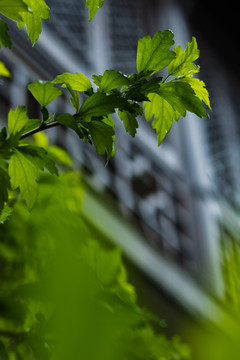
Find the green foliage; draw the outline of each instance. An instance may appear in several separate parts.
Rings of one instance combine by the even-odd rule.
[[[62,94],[61,90],[55,88],[53,83],[48,81],[38,81],[38,80],[34,83],[30,83],[27,87],[34,97],[39,103],[41,105],[44,107],[46,106],[53,101],[59,96]]]
[[[94,79],[97,86],[99,86],[99,91],[103,92],[108,93],[112,90],[116,89],[125,85],[129,85],[129,79],[125,75],[120,72],[113,70],[106,70],[103,75],[104,76],[93,76],[93,80]]]
[[[136,60],[137,65],[137,69],[138,73],[143,72],[149,71],[151,73],[148,75],[153,75],[164,68],[169,65],[169,64],[176,56],[174,52],[170,51],[170,47],[174,44],[173,36],[174,37],[172,32],[168,30],[164,31],[158,31],[151,40],[151,36],[146,36],[139,40],[138,44],[137,61]]]
[[[0,261],[4,266],[1,272],[0,299],[0,341],[2,345],[0,351],[13,359],[29,359],[33,360],[44,359],[71,359],[81,358],[105,360],[139,360],[143,359],[190,360],[189,347],[176,338],[168,340],[163,333],[159,333],[158,320],[138,306],[135,288],[128,282],[127,273],[122,261],[121,251],[115,247],[85,220],[81,212],[81,203],[83,191],[79,175],[73,171],[56,178],[46,174],[39,179],[39,196],[30,215],[24,202],[19,200],[15,203],[14,212],[8,222],[0,226]],[[93,208],[92,217],[96,215]]]
[[[6,22],[2,20],[0,20],[0,49],[2,45],[5,47],[11,48],[12,45],[11,40],[8,34],[8,26]]]
[[[27,108],[24,106],[18,106],[16,110],[11,109],[9,112],[8,117],[8,127],[9,135],[11,136],[15,136],[16,138],[20,138],[25,129],[25,125],[27,125],[29,119],[27,115]]]
[[[55,84],[62,83],[63,85],[61,86],[66,87],[68,86],[66,85],[70,85],[72,89],[72,90],[81,91],[86,91],[92,87],[90,80],[84,75],[79,73],[72,74],[67,72],[66,72],[56,77],[53,82]]]
[[[37,197],[38,189],[37,181],[39,178],[40,169],[41,171],[45,168],[52,174],[58,175],[58,172],[52,159],[48,155],[46,151],[43,148],[31,146],[20,146],[22,147],[15,148],[9,162],[9,174],[11,181],[11,185],[13,190],[19,188],[21,192],[22,197],[26,202],[29,209],[31,209]]]
[[[3,62],[0,62],[0,76],[9,77],[11,77],[11,74],[9,70],[8,70]]]
[[[86,0],[86,8],[89,9],[89,16],[88,20],[91,21],[95,15],[98,9],[102,7],[104,3],[104,0]]]
[[[184,52],[178,45],[173,51],[169,49],[173,44],[173,34],[169,31],[158,31],[152,39],[148,35],[139,40],[137,52],[137,69],[138,73],[127,76],[115,70],[107,70],[101,75],[93,75],[95,90],[89,79],[83,74],[78,73],[74,74],[67,72],[57,76],[51,81],[38,81],[28,84],[27,88],[42,107],[42,119],[29,119],[26,107],[20,106],[15,110],[10,110],[8,118],[8,126],[9,138],[3,136],[0,145],[0,152],[3,158],[10,159],[9,168],[10,183],[13,189],[19,188],[29,207],[33,206],[37,193],[37,181],[39,177],[39,170],[45,168],[53,173],[57,173],[50,159],[43,149],[32,148],[19,146],[19,142],[29,135],[60,124],[69,128],[76,132],[80,139],[94,145],[98,154],[102,156],[106,153],[106,161],[108,162],[115,152],[114,145],[115,139],[115,125],[111,115],[117,111],[126,131],[133,137],[137,134],[138,122],[137,117],[142,116],[145,111],[145,119],[150,122],[153,117],[152,127],[156,130],[159,146],[171,128],[174,120],[178,121],[180,116],[186,116],[187,110],[201,117],[208,117],[204,103],[210,108],[209,96],[203,81],[192,77],[200,68],[192,62],[200,56],[195,37],[190,44],[189,42]],[[48,112],[47,106],[59,96],[65,88],[69,93],[74,113],[61,114],[56,117]],[[1,210],[7,202],[6,192],[9,186],[7,181],[3,181],[1,200]],[[155,74],[164,67],[168,67],[168,74],[165,79]],[[80,105],[80,93],[85,93],[85,101]],[[41,2],[37,5],[32,6],[36,12],[40,12]],[[56,88],[60,83],[62,90]]]
[[[55,360],[80,358],[106,360],[139,360],[143,359],[162,360],[190,360],[189,348],[176,337],[170,341],[162,334],[158,334],[153,328],[159,327],[156,319],[138,306],[134,288],[128,282],[120,251],[116,249],[99,233],[85,221],[80,209],[82,194],[79,177],[74,171],[58,176],[56,161],[68,168],[72,166],[69,156],[63,149],[49,145],[43,130],[60,125],[70,128],[84,141],[94,145],[99,156],[106,154],[107,162],[114,155],[115,125],[112,114],[117,112],[126,130],[132,137],[136,136],[138,125],[137,117],[145,115],[147,122],[153,118],[152,127],[156,130],[159,146],[172,126],[173,120],[177,121],[189,111],[200,117],[208,117],[203,101],[210,109],[209,95],[202,80],[191,77],[200,70],[193,62],[200,56],[195,37],[184,51],[178,46],[172,50],[174,42],[172,31],[158,31],[153,38],[146,36],[139,40],[136,61],[137,72],[128,76],[114,70],[107,70],[101,75],[93,75],[94,86],[84,74],[64,72],[51,81],[35,81],[26,87],[41,106],[41,119],[29,119],[25,105],[10,110],[8,116],[8,130],[4,126],[0,131],[0,253],[1,273],[0,298],[0,358],[7,359]],[[49,9],[44,0],[0,0],[0,13],[17,23],[19,29],[26,27],[32,46],[37,40],[42,30],[42,19],[47,20],[49,16]],[[73,112],[56,115],[49,113],[48,105],[60,96],[63,91],[67,91],[73,108]],[[11,47],[7,24],[0,19],[0,46]],[[105,0],[86,0],[90,21]],[[0,62],[0,76],[11,76],[4,64]],[[169,72],[165,79],[156,74],[164,68]],[[26,141],[32,134],[36,144]],[[98,238],[102,239],[101,246]]]
[[[49,17],[49,8],[43,0],[11,0],[11,3],[7,0],[0,0],[0,13],[12,20],[17,22],[18,27],[21,29],[26,25],[27,31],[30,39],[33,45],[38,39],[42,31],[42,24],[41,19],[47,20]],[[1,38],[2,36],[2,29],[0,27],[1,34]],[[8,45],[10,44],[8,39],[7,44]],[[5,28],[3,30],[5,33]]]

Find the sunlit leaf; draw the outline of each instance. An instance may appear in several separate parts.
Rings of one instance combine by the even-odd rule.
[[[193,37],[191,43],[187,42],[187,46],[185,50],[183,51],[180,45],[174,48],[174,52],[176,53],[176,58],[171,61],[171,62],[168,66],[168,71],[169,75],[173,76],[177,76],[186,75],[190,73],[192,74],[197,72],[199,71],[199,67],[192,62],[196,60],[197,60],[199,56],[199,51],[197,47],[196,37]]]
[[[6,0],[0,0],[0,13],[9,18],[15,21],[22,21],[22,17],[21,14],[28,11],[28,8],[25,2],[21,0],[10,0],[12,1]]]
[[[172,81],[165,83],[161,84],[159,90],[158,94],[162,97],[172,106],[175,111],[179,112],[181,116],[186,116],[186,111],[189,111],[195,114],[199,117],[203,117],[208,118],[208,115],[201,100],[197,97],[195,93],[189,84],[185,82],[179,81]]]
[[[157,134],[158,141],[158,145],[160,145],[166,135],[172,129],[173,120],[178,118],[176,112],[169,103],[157,94],[149,94],[149,102],[144,102],[145,113],[145,117],[148,122],[154,117],[152,124],[153,129],[155,129]]]
[[[8,70],[3,62],[0,62],[0,76],[9,77],[11,77],[11,74],[9,70]]]
[[[128,79],[125,75],[120,72],[113,70],[106,70],[101,78],[100,84],[100,88],[102,92],[108,93],[108,92],[121,86],[127,85],[129,84],[129,80]]]
[[[27,115],[27,108],[24,106],[18,106],[16,110],[11,109],[9,112],[8,117],[8,126],[9,134],[11,135],[15,135],[19,134],[19,136],[21,135],[23,131],[29,120],[28,116]]]
[[[12,188],[15,189],[19,188],[21,193],[22,198],[26,201],[28,208],[31,209],[36,199],[38,191],[38,187],[37,182],[39,175],[39,168],[35,165],[26,157],[19,151],[15,149],[13,154],[10,159],[9,164],[9,174]]]
[[[60,83],[64,84],[61,86],[66,87],[67,83],[68,84],[71,86],[72,90],[81,91],[86,91],[90,88],[92,87],[90,80],[83,74],[79,73],[71,74],[73,73],[66,72],[65,73],[58,75],[53,81],[53,83],[58,84],[56,83]]]
[[[43,107],[46,106],[53,101],[59,96],[62,94],[61,90],[56,88],[52,82],[46,81],[42,81],[38,80],[34,83],[30,83],[27,87],[34,97]]]
[[[194,91],[197,97],[205,103],[209,108],[211,111],[211,107],[209,98],[209,94],[205,84],[203,81],[197,78],[186,77],[180,80],[183,82],[185,82],[189,84]]]
[[[104,0],[86,0],[86,8],[89,9],[89,16],[88,20],[91,21],[96,13],[98,9],[102,7],[104,3]]]
[[[139,73],[143,71],[151,71],[151,75],[152,74],[156,73],[168,65],[175,57],[175,53],[172,51],[170,51],[170,47],[174,44],[173,37],[173,33],[167,30],[165,31],[159,31],[155,34],[153,38],[147,35],[138,41],[137,58],[136,64],[137,66],[137,70]]]

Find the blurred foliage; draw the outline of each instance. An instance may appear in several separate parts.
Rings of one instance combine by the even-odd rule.
[[[13,213],[8,221],[0,225],[0,271],[1,275],[0,296],[0,358],[12,360],[28,359],[32,360],[91,359],[132,359],[148,359],[169,360],[190,359],[190,351],[188,345],[182,343],[178,337],[169,340],[161,333],[156,334],[152,327],[158,326],[155,317],[139,307],[134,287],[127,281],[127,273],[122,261],[121,252],[100,234],[96,240],[96,229],[92,230],[81,214],[81,203],[83,192],[80,175],[72,170],[57,177],[42,173],[39,183],[39,196],[30,214],[25,203],[19,199],[15,201]]]

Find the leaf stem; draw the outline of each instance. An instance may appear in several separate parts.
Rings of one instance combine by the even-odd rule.
[[[46,124],[41,124],[38,128],[34,129],[27,133],[22,135],[20,138],[20,140],[21,140],[33,135],[34,134],[41,131],[46,130],[50,128],[55,127],[59,125],[61,125],[61,124],[57,122],[52,122],[54,123]]]

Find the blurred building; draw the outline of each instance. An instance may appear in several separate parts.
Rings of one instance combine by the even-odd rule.
[[[88,185],[83,208],[86,215],[102,232],[122,248],[135,272],[143,274],[139,287],[147,290],[145,295],[158,308],[158,295],[161,299],[160,314],[169,306],[174,314],[183,312],[183,319],[199,317],[210,319],[214,317],[214,310],[218,311],[213,298],[223,299],[225,291],[221,270],[221,252],[225,245],[224,234],[233,228],[227,224],[238,221],[236,214],[240,200],[240,126],[238,120],[239,102],[237,96],[239,85],[231,70],[227,68],[227,56],[219,57],[219,47],[212,46],[216,38],[222,34],[208,32],[204,26],[205,13],[200,1],[148,0],[107,0],[89,25],[84,0],[47,0],[51,16],[50,21],[43,24],[43,32],[37,44],[32,49],[24,31],[19,32],[13,23],[9,24],[14,42],[13,49],[1,49],[1,58],[12,73],[12,78],[5,81],[7,86],[0,87],[0,111],[1,123],[5,122],[10,108],[26,103],[31,117],[39,116],[40,110],[30,93],[25,90],[27,83],[36,79],[50,80],[64,71],[83,73],[90,78],[94,74],[101,74],[108,68],[119,70],[127,74],[134,72],[138,39],[146,34],[154,35],[156,31],[170,28],[174,32],[176,44],[184,48],[193,35],[199,40],[201,69],[200,76],[206,83],[211,96],[212,112],[210,120],[198,119],[191,114],[177,122],[159,149],[152,127],[141,118],[137,135],[133,140],[125,131],[121,122],[116,120],[116,155],[105,168],[103,159],[96,154],[94,148],[81,142],[72,132],[59,128],[48,132],[51,141],[63,146],[70,152]],[[66,98],[61,97],[51,104],[50,110],[57,113],[71,111]]]

